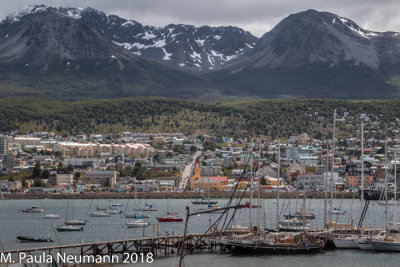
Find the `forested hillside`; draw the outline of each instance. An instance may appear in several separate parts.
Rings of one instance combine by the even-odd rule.
[[[399,110],[400,100],[366,101],[318,100],[254,100],[208,104],[173,99],[142,97],[110,100],[89,100],[70,102],[59,102],[46,100],[28,99],[0,99],[0,132],[19,131],[23,133],[31,131],[51,131],[64,134],[116,132],[128,131],[139,132],[181,132],[189,134],[199,131],[217,135],[244,136],[251,134],[261,134],[273,137],[282,136],[288,136],[294,133],[307,132],[311,137],[319,138],[331,135],[333,109],[337,108],[338,118],[342,118],[345,111],[350,113],[344,122],[338,123],[338,133],[355,134],[358,127],[354,127],[359,123],[359,114],[368,113],[371,122],[376,122],[374,128],[379,136],[379,130],[397,129],[396,118],[400,117]]]

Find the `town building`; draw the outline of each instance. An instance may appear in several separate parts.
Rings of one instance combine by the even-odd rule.
[[[88,172],[86,173],[84,179],[83,177],[83,182],[86,184],[99,184],[103,187],[113,188],[116,183],[117,172],[108,170],[109,171],[96,171]]]

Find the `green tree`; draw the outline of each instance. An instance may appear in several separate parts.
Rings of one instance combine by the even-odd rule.
[[[36,187],[43,187],[43,182],[41,178],[38,178],[34,179],[34,181],[33,186]]]
[[[49,178],[49,174],[50,174],[48,169],[44,169],[41,174],[41,178],[44,179],[48,179]]]
[[[34,178],[40,178],[41,176],[41,168],[40,164],[36,163],[33,169],[32,176]]]

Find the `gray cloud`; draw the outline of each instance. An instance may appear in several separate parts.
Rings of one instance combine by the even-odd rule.
[[[327,0],[208,0],[189,1],[185,0],[69,0],[0,0],[0,18],[4,18],[5,16],[18,10],[22,7],[29,4],[43,4],[57,7],[61,6],[82,7],[89,6],[100,10],[108,14],[115,14],[127,19],[131,19],[147,25],[162,26],[172,23],[177,24],[209,25],[214,26],[231,25],[240,27],[259,37],[268,31],[282,19],[290,14],[312,8],[321,11],[328,11],[351,19],[364,28],[377,31],[400,31],[400,18],[398,14],[400,7],[400,1],[396,0],[339,0],[333,1]]]

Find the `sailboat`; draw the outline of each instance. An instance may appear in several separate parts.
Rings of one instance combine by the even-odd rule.
[[[33,206],[33,207],[21,210],[23,211],[21,212],[28,213],[42,213],[45,211],[39,207],[35,206]]]
[[[66,225],[86,225],[86,220],[71,219],[70,221],[68,218],[68,199],[67,202],[67,212],[66,221],[63,223]],[[74,217],[74,210],[75,206],[74,203],[74,199],[73,201],[73,205],[72,210],[73,212],[72,217]]]
[[[130,228],[135,228],[146,227],[150,224],[142,219],[135,219],[135,220],[127,222],[126,223],[127,227]]]
[[[48,214],[44,216],[43,215],[43,219],[59,219],[60,217],[60,215],[54,214]]]
[[[169,212],[169,197],[167,200],[167,216],[163,216],[159,217],[156,218],[158,222],[182,222],[183,220],[183,218],[177,217],[177,213],[173,213]]]
[[[18,237],[17,235],[17,240],[22,243],[46,243],[53,242],[55,241],[50,238],[34,237],[23,236],[19,235]]]
[[[277,208],[276,221],[277,233],[267,232],[262,232],[258,222],[257,228],[257,233],[253,233],[254,229],[252,219],[251,206],[252,208],[252,191],[250,191],[250,197],[249,228],[250,233],[230,237],[226,240],[222,239],[221,244],[230,249],[233,253],[246,254],[296,254],[313,253],[321,251],[324,246],[324,242],[321,240],[311,240],[305,233],[279,233],[279,187],[280,183],[279,165],[278,166],[278,181]],[[249,189],[252,190],[253,177],[251,177]],[[279,145],[278,158],[280,154],[280,143]],[[252,153],[250,159],[252,162]],[[302,224],[304,227],[304,222]]]
[[[129,198],[126,205],[125,212],[125,218],[133,218],[137,219],[150,218],[150,215],[144,213],[136,212],[135,205],[136,207],[137,193],[136,187],[135,185],[134,196],[134,212],[127,213],[127,211],[129,203]]]
[[[83,227],[76,226],[72,225],[62,225],[64,226],[60,226],[56,227],[56,230],[60,232],[67,232],[78,231],[82,231],[83,229]]]
[[[134,210],[141,211],[156,211],[158,210],[154,207],[153,206],[153,205],[145,203],[145,207],[141,209],[139,208],[140,209],[136,209]]]
[[[112,214],[102,211],[95,211],[91,213],[90,216],[93,217],[110,217],[111,215]]]

